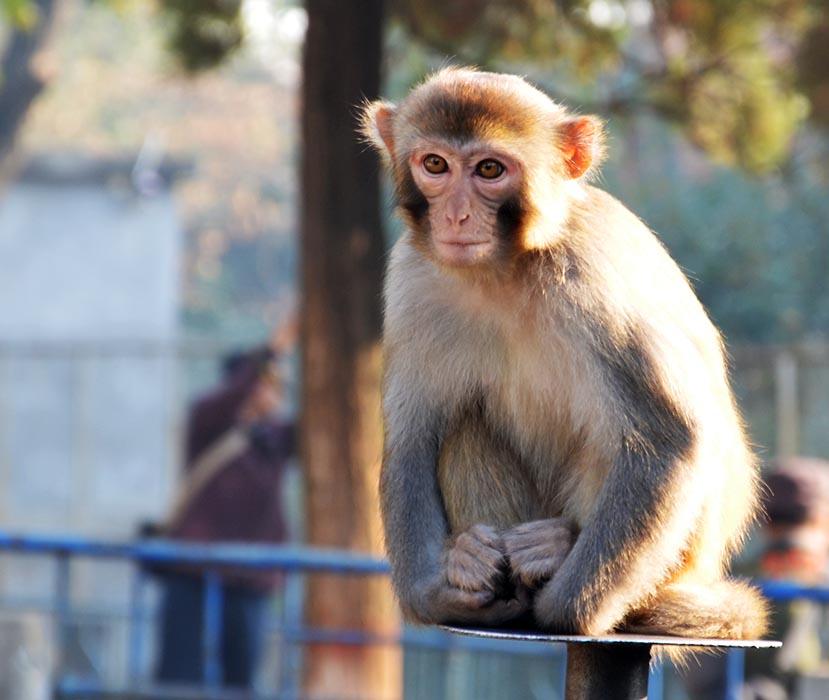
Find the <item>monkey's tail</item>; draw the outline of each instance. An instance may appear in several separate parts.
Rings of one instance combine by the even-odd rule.
[[[759,639],[768,630],[768,607],[758,590],[747,583],[731,579],[727,579],[704,584],[676,583],[665,586],[644,606],[628,614],[623,625],[623,631],[640,634],[667,635],[698,638]]]

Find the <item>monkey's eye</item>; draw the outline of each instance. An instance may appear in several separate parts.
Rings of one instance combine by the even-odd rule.
[[[492,159],[488,159],[480,162],[476,167],[476,174],[486,179],[493,179],[497,178],[505,171],[505,167],[498,161]]]
[[[446,172],[448,169],[448,162],[442,157],[435,154],[429,154],[424,158],[423,163],[424,167],[429,173],[436,174],[440,174]]]

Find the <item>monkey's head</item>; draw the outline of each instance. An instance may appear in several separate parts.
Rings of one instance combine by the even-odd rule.
[[[573,200],[579,198],[579,183],[599,161],[602,150],[602,124],[594,117],[575,117],[519,77],[451,67],[441,71],[416,88],[398,105],[382,100],[365,105],[362,133],[383,155],[394,176],[399,209],[409,225],[413,243],[441,265],[458,268],[509,264],[525,251],[547,247],[555,242]]]

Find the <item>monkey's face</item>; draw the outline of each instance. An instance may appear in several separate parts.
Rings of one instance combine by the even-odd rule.
[[[510,246],[503,222],[502,209],[518,197],[522,175],[520,162],[503,152],[479,143],[471,143],[458,148],[440,140],[423,140],[410,152],[408,166],[416,192],[409,192],[409,202],[403,197],[401,203],[410,215],[417,240],[439,263],[453,267],[466,267],[488,263],[504,256]]]
[[[362,132],[367,141],[378,148],[393,171],[400,213],[407,219],[412,244],[443,267],[509,270],[523,253],[547,248],[555,242],[568,216],[571,192],[580,193],[578,181],[592,166],[601,152],[601,124],[592,117],[575,117],[520,78],[463,69],[445,69],[412,91],[399,106],[380,99],[363,107]]]

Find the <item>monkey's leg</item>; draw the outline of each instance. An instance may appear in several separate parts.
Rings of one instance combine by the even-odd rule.
[[[519,457],[505,439],[495,434],[486,423],[480,408],[472,408],[450,427],[442,445],[438,467],[439,483],[450,528],[453,533],[459,533],[475,525],[481,524],[505,531],[518,524],[542,518],[544,514],[538,493]]]
[[[536,589],[559,569],[572,546],[575,535],[575,524],[564,518],[541,519],[546,510],[528,469],[506,440],[488,427],[482,409],[473,407],[453,427],[443,444],[439,466],[439,477],[451,528],[456,531],[484,525],[498,527],[502,532],[498,547],[505,556],[500,571],[505,580],[497,590],[514,594],[515,588]]]
[[[442,445],[438,469],[440,487],[452,537],[448,541],[446,553],[446,572],[450,584],[460,590],[493,592],[495,599],[514,601],[517,614],[530,605],[526,587],[516,587],[511,579],[504,541],[499,530],[535,516],[539,513],[539,498],[518,457],[504,440],[500,440],[488,429],[479,409],[472,409],[452,425]],[[521,543],[520,533],[515,533],[513,538],[517,550]],[[563,528],[558,528],[556,544],[560,543]]]

